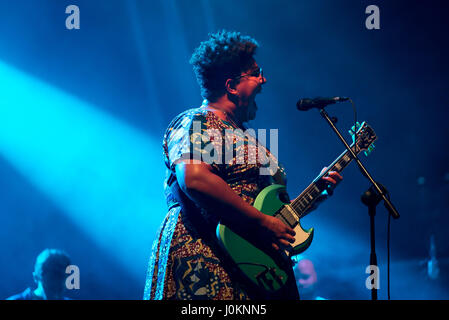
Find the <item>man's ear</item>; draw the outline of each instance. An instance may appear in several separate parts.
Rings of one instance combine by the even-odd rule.
[[[34,271],[33,270],[32,276],[33,274],[33,279],[36,284],[38,284],[38,279],[39,281],[38,277]]]
[[[232,79],[227,79],[226,84],[225,82],[226,91],[229,93],[233,95],[238,95],[238,90],[236,88],[236,84],[237,84],[236,80]]]

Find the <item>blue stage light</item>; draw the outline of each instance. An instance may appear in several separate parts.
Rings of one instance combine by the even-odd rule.
[[[113,256],[140,280],[144,277],[151,243],[166,210],[163,188],[164,171],[161,142],[133,128],[92,105],[24,73],[0,61],[0,154],[37,188],[45,194],[102,248]]]

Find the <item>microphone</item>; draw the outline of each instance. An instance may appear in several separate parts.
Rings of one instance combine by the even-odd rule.
[[[313,99],[305,98],[299,100],[296,105],[297,105],[298,110],[302,111],[306,111],[310,109],[315,108],[321,109],[328,105],[333,104],[337,102],[343,102],[349,100],[349,98],[345,97],[318,97]]]

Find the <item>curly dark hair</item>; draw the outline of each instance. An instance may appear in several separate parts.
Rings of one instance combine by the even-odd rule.
[[[212,101],[221,96],[225,93],[225,83],[227,79],[231,79],[236,77],[250,68],[254,62],[254,56],[258,44],[256,40],[248,36],[241,35],[240,32],[222,30],[214,34],[209,34],[209,40],[201,42],[200,46],[196,48],[190,60],[196,75],[197,81],[201,89],[201,94],[203,98]]]

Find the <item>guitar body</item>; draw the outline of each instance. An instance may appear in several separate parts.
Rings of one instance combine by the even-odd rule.
[[[287,274],[284,270],[293,266],[288,263],[280,263],[276,261],[272,257],[256,247],[246,240],[235,233],[229,228],[223,224],[219,224],[217,230],[217,235],[220,242],[240,269],[249,279],[260,287],[270,292],[274,292],[280,289],[287,282]],[[285,186],[276,184],[264,188],[259,194],[255,200],[254,207],[263,213],[272,216],[276,214],[284,205],[289,204],[282,201],[282,194],[286,193]],[[307,231],[304,230],[298,222],[293,229],[296,231],[295,242],[292,246],[294,248],[288,254],[289,256],[296,255],[306,250],[311,244],[313,237],[313,228]]]
[[[291,203],[281,200],[286,198],[286,186],[276,184],[264,188],[255,199],[254,207],[263,213],[278,218],[296,232],[295,241],[292,245],[292,250],[268,254],[235,233],[227,226],[219,224],[217,228],[217,234],[219,241],[243,273],[262,290],[269,292],[275,292],[283,287],[287,281],[287,274],[291,272],[292,265],[290,257],[301,253],[309,247],[313,238],[313,228],[306,231],[301,226],[299,220],[310,212],[312,205],[326,189],[325,183],[321,178],[330,171],[340,172],[354,159],[346,150],[323,172]],[[374,130],[364,122],[361,124],[357,123],[350,131],[353,141],[351,148],[353,152],[357,154],[364,150],[366,155],[372,151],[374,147],[373,142],[377,139]]]

